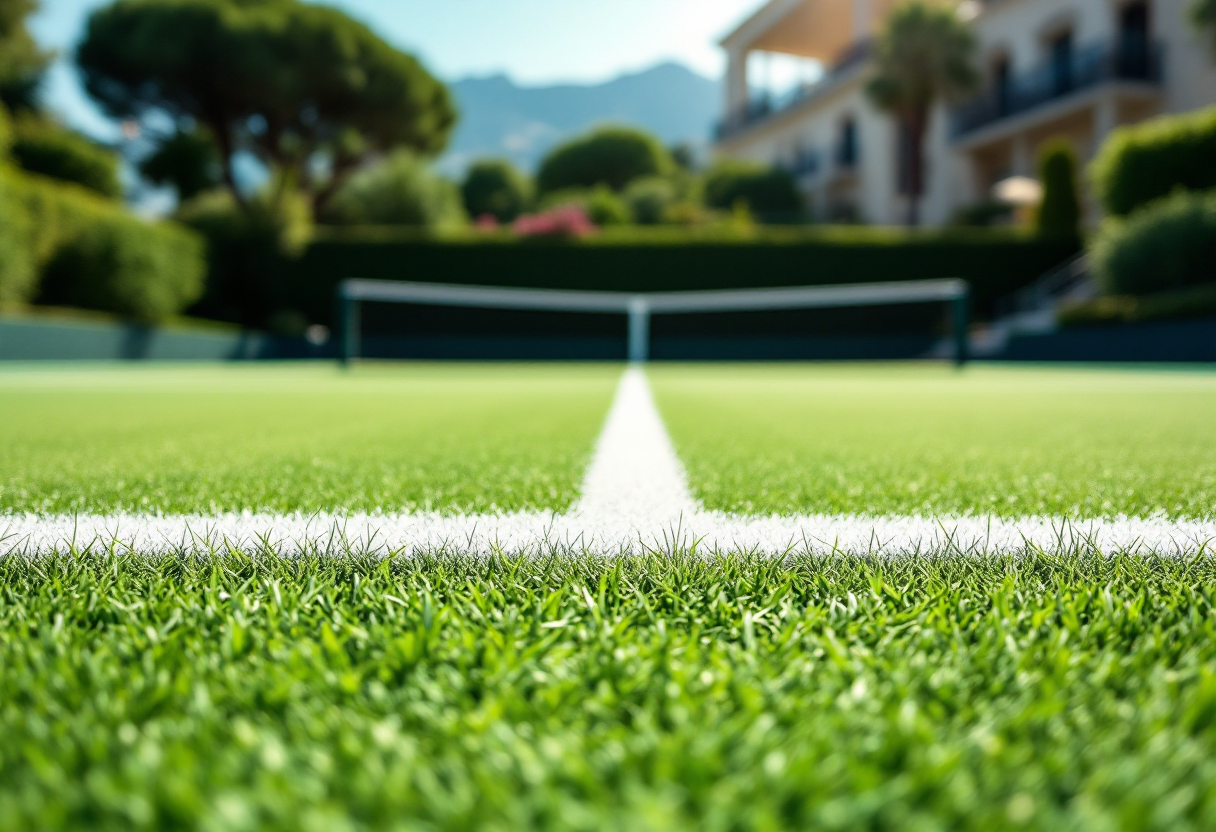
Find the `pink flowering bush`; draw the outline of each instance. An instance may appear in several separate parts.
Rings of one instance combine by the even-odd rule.
[[[598,229],[580,206],[562,206],[545,212],[517,217],[512,227],[516,234],[523,237],[580,237],[595,233]]]

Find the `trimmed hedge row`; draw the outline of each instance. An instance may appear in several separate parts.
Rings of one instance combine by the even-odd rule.
[[[1103,288],[1109,295],[1142,295],[1203,285],[1216,285],[1216,191],[1201,193],[1180,191],[1132,214],[1127,220],[1109,219],[1092,247],[1091,262]]]
[[[0,170],[0,226],[10,217],[14,227],[25,229],[21,238],[0,231],[0,301],[15,303],[39,302],[107,311],[141,323],[157,323],[181,311],[202,293],[205,270],[203,241],[197,234],[171,222],[144,222],[116,204],[76,186],[8,169]]]
[[[983,319],[992,315],[997,299],[1020,289],[1075,253],[1076,242],[1041,240],[988,231],[961,233],[909,235],[880,229],[831,229],[785,230],[719,237],[664,231],[652,234],[631,233],[578,240],[523,241],[503,236],[439,239],[369,230],[320,234],[300,260],[291,265],[278,292],[280,307],[299,310],[315,321],[332,321],[336,284],[347,277],[483,285],[618,291],[675,291],[897,281],[960,277],[972,284],[974,312]]]
[[[1169,195],[1178,189],[1197,191],[1216,189],[1216,106],[1207,109],[1178,116],[1161,117],[1118,129],[1101,149],[1090,170],[1100,199],[1108,214],[1125,217],[1142,206]]]
[[[36,282],[37,272],[29,240],[33,230],[31,219],[12,176],[0,170],[0,304],[22,303],[31,295]]]

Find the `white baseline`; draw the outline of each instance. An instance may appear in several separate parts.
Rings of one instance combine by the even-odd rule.
[[[703,510],[688,490],[686,476],[659,414],[643,370],[631,366],[623,376],[582,486],[582,497],[569,513],[528,512],[485,515],[326,513],[303,514],[235,513],[212,515],[0,515],[0,552],[32,555],[80,550],[147,553],[261,551],[286,555],[360,553],[413,555],[440,552],[458,555],[576,553],[607,555],[694,550],[703,553],[751,552],[771,556],[795,554],[891,555],[1001,554],[1087,550],[1184,556],[1209,551],[1216,545],[1216,520],[1173,520],[1163,517],[1074,520],[1058,517],[790,516],[744,517]]]

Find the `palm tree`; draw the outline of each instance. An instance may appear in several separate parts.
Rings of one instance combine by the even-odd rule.
[[[924,190],[924,144],[933,108],[939,101],[958,102],[979,88],[979,74],[975,67],[975,37],[952,5],[930,4],[921,0],[912,0],[894,9],[876,45],[876,70],[867,91],[878,107],[893,114],[904,130],[907,143],[908,226],[919,225],[919,209]]]
[[[1199,27],[1208,31],[1212,38],[1212,48],[1216,54],[1216,0],[1196,0],[1191,12],[1193,22]]]

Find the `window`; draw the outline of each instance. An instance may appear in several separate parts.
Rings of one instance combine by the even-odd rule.
[[[997,58],[992,65],[992,88],[997,114],[1001,116],[1008,115],[1012,109],[1011,95],[1012,89],[1012,76],[1010,59],[1004,55]]]
[[[851,117],[845,119],[840,128],[840,135],[837,156],[838,166],[844,169],[852,169],[856,167],[859,160],[858,131],[856,121]]]
[[[1125,78],[1139,79],[1148,78],[1150,74],[1150,10],[1146,0],[1137,0],[1126,4],[1119,11],[1119,42],[1116,47],[1116,60],[1119,76]]]
[[[1073,68],[1074,64],[1074,40],[1072,31],[1068,30],[1057,35],[1051,39],[1049,46],[1052,86],[1055,95],[1062,95],[1071,91],[1074,86]]]

